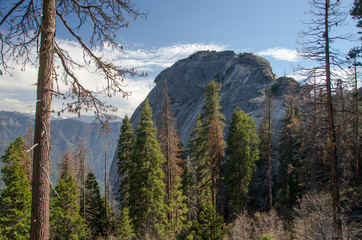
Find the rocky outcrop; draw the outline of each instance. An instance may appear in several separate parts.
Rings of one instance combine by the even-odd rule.
[[[177,119],[177,124],[181,141],[186,146],[189,142],[191,130],[194,128],[195,120],[203,105],[203,95],[206,85],[212,80],[222,83],[222,88],[220,92],[222,111],[226,118],[226,125],[230,122],[234,109],[238,107],[251,116],[258,125],[259,125],[263,117],[262,110],[265,90],[273,85],[276,92],[273,102],[273,128],[280,128],[280,123],[284,113],[283,106],[283,94],[291,83],[296,84],[295,80],[288,78],[277,78],[273,72],[268,61],[250,53],[246,53],[237,55],[232,51],[214,52],[216,51],[201,51],[193,54],[187,58],[178,61],[174,65],[160,73],[155,80],[156,85],[148,96],[155,120],[162,105],[163,91],[165,83],[167,83],[169,93],[172,99],[172,109],[174,117]],[[110,179],[113,192],[117,192],[119,181],[117,175],[117,162],[114,158],[110,171]],[[142,103],[135,111],[130,120],[135,128],[140,117],[140,111],[143,105]]]

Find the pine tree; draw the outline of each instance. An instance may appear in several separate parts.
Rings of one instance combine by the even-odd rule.
[[[29,233],[30,229],[30,216],[31,196],[30,185],[23,168],[18,164],[27,158],[26,146],[20,136],[14,141],[16,142],[11,143],[6,151],[4,156],[2,156],[2,161],[7,164],[1,171],[2,175],[1,179],[5,182],[5,188],[0,193],[0,224],[1,234],[8,239],[29,239],[30,235]]]
[[[204,105],[201,113],[198,117],[191,142],[191,150],[190,148],[193,163],[195,167],[196,181],[200,181],[203,182],[198,184],[201,189],[196,190],[199,192],[203,191],[208,192],[208,188],[211,187],[211,203],[219,212],[223,212],[223,199],[221,165],[224,160],[224,152],[225,144],[223,130],[225,126],[223,120],[225,119],[224,115],[220,112],[221,107],[219,104],[220,99],[219,92],[221,89],[221,84],[217,83],[213,80],[205,87],[204,100]]]
[[[259,139],[256,130],[256,126],[252,118],[251,118],[240,109],[235,109],[229,128],[229,132],[227,140],[227,150],[226,148],[227,159],[225,167],[225,181],[228,198],[229,214],[233,219],[233,214],[237,214],[243,210],[244,210],[247,204],[248,191],[253,172],[256,166],[255,163],[259,158],[259,150],[258,152]]]
[[[25,172],[30,183],[32,182],[32,168],[33,150],[34,146],[33,141],[34,136],[33,125],[31,121],[29,121],[29,126],[26,131],[26,133],[23,138],[26,145],[26,149],[28,149],[27,157],[19,164],[22,165],[25,170]]]
[[[209,205],[203,208],[200,213],[199,219],[195,221],[195,228],[196,230],[195,235],[195,239],[198,240],[206,240],[204,239],[213,240],[223,240],[226,234],[226,230],[224,228],[224,221],[223,217],[218,214],[213,206]]]
[[[87,174],[85,185],[85,214],[84,221],[87,228],[90,232],[91,239],[96,239],[97,237],[105,234],[105,211],[103,198],[101,196],[99,186],[96,177],[92,171]],[[83,213],[82,209],[80,212]]]
[[[71,163],[75,178],[77,187],[77,191],[79,195],[80,202],[81,212],[82,217],[85,218],[85,196],[86,168],[86,154],[87,152],[84,141],[79,137],[76,140],[76,147],[72,154],[71,159],[72,159],[72,163]]]
[[[163,235],[167,239],[176,239],[187,226],[188,219],[187,218],[188,209],[186,203],[186,196],[183,195],[181,182],[181,178],[178,176],[176,176],[173,183],[172,188],[169,195],[166,207],[167,212],[170,216],[167,220],[165,225],[165,229]]]
[[[126,114],[121,127],[120,135],[117,148],[118,150],[117,154],[118,162],[118,172],[120,180],[119,193],[119,201],[121,209],[126,206],[126,203],[129,190],[129,175],[128,171],[131,169],[132,159],[133,150],[135,142],[135,138],[130,120]]]
[[[205,141],[206,136],[204,135],[200,116],[199,114],[196,120],[196,125],[191,134],[191,139],[189,143],[189,151],[191,156],[192,170],[194,176],[192,180],[192,184],[194,189],[190,191],[193,192],[196,199],[196,215],[198,215],[200,209],[208,204],[211,204],[211,184],[209,176],[211,175],[209,166],[208,165],[208,154],[207,145]]]
[[[141,236],[148,234],[153,234],[158,235],[161,230],[160,228],[166,218],[164,203],[165,189],[165,185],[163,181],[164,175],[162,168],[165,159],[161,152],[159,143],[157,142],[156,135],[156,128],[152,119],[152,110],[149,104],[149,100],[147,98],[142,109],[140,121],[136,133],[136,139],[134,153],[132,160],[131,168],[129,172],[129,190],[128,205],[130,212],[130,216],[133,220],[136,233]]]
[[[326,95],[325,110],[327,116],[328,142],[328,158],[331,167],[330,171],[331,175],[332,204],[334,228],[336,236],[340,237],[342,233],[341,213],[340,202],[340,188],[338,166],[339,162],[338,157],[336,132],[335,103],[332,95],[334,94],[333,83],[335,77],[338,76],[336,69],[341,68],[343,63],[340,59],[338,51],[333,47],[337,40],[346,39],[346,35],[341,35],[339,31],[335,36],[332,31],[337,27],[343,25],[346,16],[346,12],[342,11],[341,5],[342,1],[320,0],[309,1],[311,8],[310,14],[314,14],[308,23],[309,26],[306,31],[302,32],[301,35],[303,42],[301,42],[303,49],[299,52],[301,57],[307,60],[311,60],[316,63],[310,68],[304,68],[303,72],[308,75],[308,80],[315,76],[320,77],[324,86],[324,90]]]
[[[272,132],[272,110],[273,106],[272,102],[273,98],[273,90],[271,87],[266,89],[265,95],[264,106],[264,118],[259,131],[261,133],[260,136],[261,141],[260,146],[260,152],[261,156],[260,157],[262,161],[267,163],[268,197],[267,208],[271,211],[273,204],[273,200],[272,177],[272,157],[273,153]]]
[[[121,211],[120,216],[119,223],[117,227],[118,231],[117,234],[120,239],[125,240],[133,240],[135,236],[134,229],[132,222],[129,216],[129,211],[128,207],[123,207]]]
[[[161,150],[166,160],[164,166],[164,170],[166,177],[165,179],[167,196],[169,199],[171,190],[173,187],[173,183],[176,176],[181,176],[183,170],[181,166],[183,161],[181,155],[182,150],[180,141],[176,127],[175,119],[172,115],[171,104],[171,98],[168,92],[167,83],[165,83],[163,102],[163,105],[159,116],[157,127],[158,125],[158,138],[161,148]]]
[[[291,209],[303,192],[303,184],[305,187],[305,182],[303,181],[304,173],[302,158],[302,131],[301,127],[302,123],[300,110],[298,106],[294,106],[291,101],[286,108],[286,113],[283,118],[281,130],[282,130],[279,149],[280,155],[280,183],[281,189],[280,198],[282,205],[287,206]]]
[[[51,197],[50,219],[51,233],[51,239],[69,239],[74,240],[83,239],[85,236],[85,230],[84,221],[80,214],[80,208],[79,203],[76,183],[71,169],[71,159],[69,153],[66,152],[62,157],[60,168],[61,173],[59,181],[55,188],[56,194],[53,193]]]

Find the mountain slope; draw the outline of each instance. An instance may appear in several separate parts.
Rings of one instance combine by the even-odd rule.
[[[117,144],[121,122],[110,122],[111,134],[101,135],[99,128],[95,125],[72,119],[52,120],[51,131],[51,175],[53,180],[57,179],[58,162],[60,161],[61,156],[67,149],[73,151],[76,146],[77,138],[80,137],[85,143],[87,151],[86,159],[90,167],[94,172],[99,182],[103,184],[104,177],[105,140],[107,142],[107,165],[109,169]],[[34,123],[32,117],[16,112],[10,112],[0,111],[0,155],[3,155],[10,142],[14,141],[16,137],[25,135],[30,123],[32,126]],[[0,162],[0,167],[2,166]]]
[[[295,80],[288,78],[277,78],[273,72],[268,61],[263,58],[247,53],[237,55],[231,51],[217,52],[201,51],[193,54],[187,58],[178,61],[174,65],[160,73],[155,80],[156,85],[148,95],[149,101],[153,110],[154,118],[156,120],[162,106],[163,90],[166,82],[172,101],[172,110],[176,119],[180,137],[184,145],[187,146],[191,132],[194,127],[196,117],[199,113],[203,105],[203,94],[206,86],[212,79],[223,84],[220,92],[222,111],[226,118],[226,124],[229,124],[234,109],[238,107],[251,116],[258,126],[263,118],[262,110],[265,90],[272,86],[275,91],[275,97],[273,100],[272,123],[274,130],[280,129],[281,118],[284,114],[283,103],[283,95],[286,90],[291,84],[298,85]],[[114,158],[110,171],[110,180],[114,190],[118,189],[119,181],[117,174],[117,160]],[[143,103],[135,110],[131,118],[132,125],[136,128]],[[227,129],[224,134],[227,135]]]

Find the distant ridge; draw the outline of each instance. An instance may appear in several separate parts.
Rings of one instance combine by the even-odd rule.
[[[90,167],[94,172],[99,182],[102,183],[104,178],[104,149],[105,141],[107,141],[108,169],[111,164],[116,147],[120,129],[121,123],[120,121],[110,122],[111,134],[101,135],[99,128],[95,125],[84,121],[84,119],[91,119],[89,118],[70,118],[68,119],[60,119],[52,120],[51,131],[51,143],[52,147],[51,154],[51,175],[54,182],[57,178],[57,165],[63,153],[68,149],[72,152],[76,145],[76,141],[77,137],[81,137],[84,141],[88,151],[86,159]],[[34,120],[30,114],[16,112],[0,111],[0,155],[3,155],[10,142],[14,141],[19,136],[24,137],[29,126],[30,122],[33,126]],[[0,167],[4,166],[0,160]]]

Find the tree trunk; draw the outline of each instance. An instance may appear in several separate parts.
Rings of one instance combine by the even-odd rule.
[[[358,187],[359,183],[359,158],[360,152],[359,147],[360,149],[359,134],[359,99],[358,86],[357,67],[357,62],[356,57],[354,60],[354,70],[355,90],[355,99],[354,120],[355,144],[355,178],[356,184]]]
[[[331,90],[331,81],[329,43],[329,19],[329,8],[330,0],[325,0],[325,34],[324,32],[325,39],[325,47],[326,79],[326,87],[327,101],[326,106],[328,114],[328,120],[329,142],[329,151],[328,156],[331,162],[331,169],[332,191],[332,199],[333,219],[334,231],[336,238],[340,238],[342,231],[340,215],[340,210],[339,201],[340,197],[339,194],[338,175],[337,156],[336,135],[334,121],[333,106]]]
[[[267,105],[268,123],[268,209],[271,210],[272,208],[272,152],[271,133],[271,93],[271,88],[270,88],[266,91],[268,91],[268,98],[267,102],[268,106]]]
[[[56,9],[55,0],[44,0],[43,5],[43,14],[41,26],[41,37],[39,61],[37,92],[37,98],[35,124],[34,143],[38,145],[34,148],[33,165],[32,200],[31,221],[31,239],[49,239],[49,201],[50,181],[49,177],[50,171],[49,165],[50,161],[51,140],[50,133],[51,108],[53,84],[53,60],[55,31]]]

